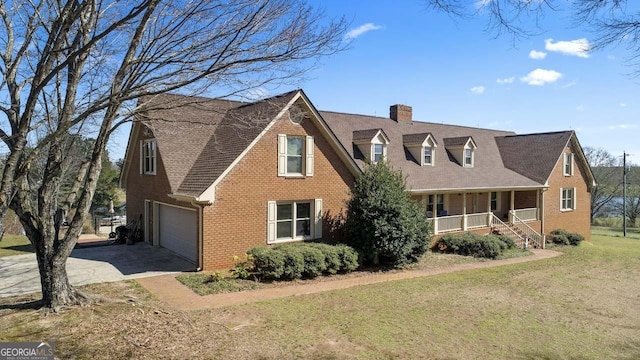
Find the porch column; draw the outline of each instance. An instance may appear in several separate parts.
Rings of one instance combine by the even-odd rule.
[[[488,226],[490,226],[492,225],[491,220],[492,222],[491,198],[491,192],[488,192],[487,203],[487,214],[488,212],[487,218],[487,222]]]
[[[462,227],[465,232],[467,229],[467,201],[466,203],[467,198],[467,194],[465,191],[463,194],[463,215],[462,220],[463,222]]]
[[[510,223],[513,223],[513,215],[515,204],[515,191],[513,190],[511,191],[510,202],[510,207],[509,216],[508,218]]]
[[[432,206],[433,208],[432,212],[433,218],[433,228],[434,234],[438,234],[438,222],[437,199],[437,194],[433,194],[433,202]],[[425,195],[428,196],[430,195]],[[428,204],[428,199],[427,202]]]
[[[536,192],[536,220],[540,220],[540,196],[541,194],[540,189],[537,189]]]

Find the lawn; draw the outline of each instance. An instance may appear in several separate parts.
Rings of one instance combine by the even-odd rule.
[[[15,310],[9,303],[28,299],[0,299],[0,341],[38,341],[42,339],[54,340],[59,358],[136,359],[176,358],[215,359],[488,359],[640,359],[640,239],[601,235],[596,232],[591,241],[575,248],[559,248],[565,255],[548,260],[385,283],[305,296],[293,297],[222,309],[187,312],[173,310],[147,293],[133,281],[89,286],[84,290],[117,300],[87,307],[66,310],[59,314],[44,315],[34,310]]]
[[[7,256],[28,254],[34,252],[33,247],[29,241],[25,236],[5,235],[0,242],[0,257]]]

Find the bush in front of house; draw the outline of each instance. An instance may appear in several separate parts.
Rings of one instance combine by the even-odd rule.
[[[495,258],[503,253],[503,251],[515,247],[513,240],[505,236],[495,235],[487,235],[483,236],[475,233],[468,232],[460,234],[446,234],[439,239],[435,247],[438,250],[442,252],[468,256],[487,258]]]
[[[270,247],[261,246],[252,248],[248,253],[253,261],[253,271],[259,279],[268,281],[275,280],[291,280],[303,278],[314,278],[324,274],[328,275],[340,272],[345,273],[355,270],[358,266],[358,253],[352,248],[345,245],[331,245],[315,243],[297,243],[295,244],[287,244]]]
[[[584,240],[584,236],[578,233],[571,233],[564,229],[557,229],[550,232],[550,239],[552,243],[560,245],[570,245],[577,246],[580,242]]]
[[[368,164],[351,189],[351,196],[347,205],[347,214],[344,227],[347,243],[357,249],[363,257],[363,262],[370,264],[384,264],[398,267],[408,263],[416,262],[426,251],[431,240],[431,229],[424,212],[415,201],[411,200],[410,195],[406,188],[402,172],[391,169],[386,162],[382,161],[375,164]]]

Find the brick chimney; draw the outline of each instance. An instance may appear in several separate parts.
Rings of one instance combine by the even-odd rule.
[[[390,106],[390,118],[397,122],[405,122],[412,123],[412,107],[405,105],[398,104]]]

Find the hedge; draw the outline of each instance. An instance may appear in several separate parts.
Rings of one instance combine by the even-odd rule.
[[[562,245],[570,245],[577,246],[580,242],[584,240],[584,236],[580,234],[576,233],[570,233],[566,230],[562,229],[557,229],[550,232],[550,239],[552,243]]]
[[[358,253],[352,248],[345,245],[332,245],[316,243],[297,243],[293,244],[278,245],[273,247],[260,246],[252,248],[248,253],[253,260],[253,271],[260,279],[268,281],[275,280],[290,280],[304,278],[314,278],[323,274],[328,275],[340,272],[345,273],[355,270],[358,266]]]
[[[503,251],[515,247],[514,241],[509,237],[502,235],[486,235],[484,236],[469,232],[460,234],[446,234],[439,239],[435,248],[442,252],[451,253],[467,256],[490,258],[495,258],[503,253]]]

